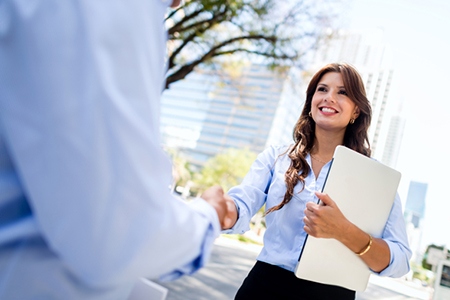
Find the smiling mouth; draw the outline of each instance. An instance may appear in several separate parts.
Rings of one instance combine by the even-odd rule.
[[[318,109],[321,111],[327,113],[338,113],[338,111],[332,108],[326,107],[322,107]]]

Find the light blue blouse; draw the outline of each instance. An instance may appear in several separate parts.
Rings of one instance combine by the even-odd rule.
[[[281,209],[266,216],[266,231],[264,235],[264,246],[257,259],[264,262],[279,266],[290,271],[294,271],[307,234],[303,229],[304,225],[303,219],[306,203],[310,201],[318,202],[315,191],[321,191],[331,163],[327,163],[322,169],[317,179],[316,179],[312,170],[305,180],[304,190],[300,192],[302,185],[298,184],[294,190],[294,197]],[[251,217],[266,203],[266,209],[279,204],[282,200],[286,190],[285,183],[285,173],[290,164],[290,158],[286,155],[279,155],[286,152],[288,146],[278,147],[273,146],[268,148],[259,155],[244,179],[241,185],[232,188],[228,193],[234,200],[239,210],[239,219],[233,228],[225,233],[243,233],[248,230]],[[408,243],[400,198],[397,195],[385,228],[382,237],[389,245],[391,257],[389,266],[379,274],[383,276],[399,277],[409,272],[409,262],[411,255]],[[305,158],[311,166],[311,159],[309,155]]]

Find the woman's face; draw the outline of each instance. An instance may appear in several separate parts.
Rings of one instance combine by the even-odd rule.
[[[316,129],[333,130],[341,130],[346,128],[350,121],[350,119],[356,119],[359,114],[359,109],[356,105],[347,95],[343,82],[341,74],[336,72],[328,72],[322,76],[317,86],[312,99],[311,108],[312,117],[316,124]]]

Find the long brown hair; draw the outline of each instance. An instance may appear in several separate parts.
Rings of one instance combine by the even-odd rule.
[[[307,154],[311,151],[314,144],[315,136],[315,121],[309,116],[313,96],[321,79],[326,73],[333,72],[340,73],[343,79],[345,90],[349,98],[357,105],[360,110],[360,114],[353,124],[348,125],[345,132],[343,145],[366,156],[371,156],[370,144],[368,138],[368,131],[371,121],[372,112],[370,104],[367,98],[362,78],[355,68],[348,64],[344,63],[333,63],[325,66],[314,75],[309,83],[306,93],[306,100],[301,114],[294,128],[293,135],[294,145],[288,149],[287,154],[291,160],[291,164],[285,174],[285,179],[287,190],[281,203],[269,209],[266,214],[280,209],[292,199],[294,192],[294,188],[300,181],[304,187],[304,181],[310,172],[310,168],[305,158]]]

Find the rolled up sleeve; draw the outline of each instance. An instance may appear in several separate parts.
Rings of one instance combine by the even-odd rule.
[[[383,240],[388,244],[390,251],[390,262],[387,268],[386,268],[381,272],[376,274],[381,276],[396,277],[400,277],[408,273],[410,269],[409,261],[410,261],[412,253],[409,247],[408,239],[406,231],[406,228],[402,212],[401,202],[398,194],[397,194],[382,236]]]
[[[276,151],[274,147],[270,147],[261,153],[260,153],[247,174],[244,178],[241,184],[235,187],[231,188],[228,194],[235,202],[238,209],[238,213],[239,217],[235,225],[230,229],[222,232],[225,233],[234,233],[241,234],[249,230],[249,224],[252,217],[265,204],[269,187],[273,174],[273,164],[276,158]]]

